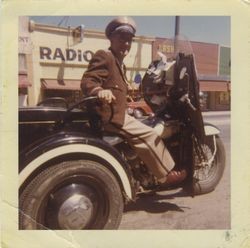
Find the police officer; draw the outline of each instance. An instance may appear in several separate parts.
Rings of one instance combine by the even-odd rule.
[[[110,108],[108,104],[112,102],[114,110],[114,114],[111,122],[104,127],[108,130],[124,135],[128,141],[135,150],[140,158],[152,173],[157,177],[159,182],[163,184],[169,184],[178,183],[185,179],[186,175],[186,171],[177,171],[173,170],[174,166],[174,162],[169,152],[162,141],[153,128],[145,125],[133,117],[126,113],[127,104],[126,100],[129,86],[126,77],[126,69],[123,60],[130,50],[133,38],[136,32],[136,25],[133,19],[129,17],[119,17],[112,20],[106,27],[105,33],[110,42],[110,48],[106,50],[98,50],[94,55],[87,69],[82,78],[81,87],[85,95],[91,96],[95,95],[104,102],[97,110],[105,124],[110,116]]]

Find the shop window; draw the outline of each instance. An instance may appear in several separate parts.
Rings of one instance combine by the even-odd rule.
[[[24,107],[28,105],[28,98],[27,100],[28,95],[27,88],[19,88],[18,91],[18,103],[19,107]]]
[[[19,53],[18,56],[18,63],[19,69],[18,67],[19,73],[27,73],[27,65],[26,54],[23,54]]]
[[[228,92],[220,92],[219,95],[219,104],[224,105],[231,103],[230,102],[230,97]]]
[[[202,110],[207,110],[208,108],[208,94],[210,93],[206,92],[200,92],[199,97],[200,102],[200,106]]]

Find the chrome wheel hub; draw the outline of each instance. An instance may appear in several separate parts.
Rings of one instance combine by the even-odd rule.
[[[81,229],[85,227],[90,221],[93,213],[93,205],[89,198],[84,195],[79,194],[75,194],[70,197],[64,201],[59,210],[58,217],[58,221],[61,228],[66,229]]]
[[[54,229],[68,229],[75,230],[88,229],[93,223],[97,217],[100,203],[97,193],[92,186],[85,184],[72,183],[61,187],[50,194],[48,202],[46,207],[45,218],[45,222],[47,227]]]

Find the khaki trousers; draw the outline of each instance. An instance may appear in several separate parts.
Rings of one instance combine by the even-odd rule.
[[[159,179],[166,177],[170,170],[172,170],[174,166],[174,162],[169,152],[165,146],[162,140],[158,135],[154,129],[142,123],[130,115],[126,114],[125,119],[124,125],[120,128],[113,125],[106,126],[106,130],[121,134],[126,137],[126,138],[130,144],[135,150],[140,158],[145,164],[152,173]]]

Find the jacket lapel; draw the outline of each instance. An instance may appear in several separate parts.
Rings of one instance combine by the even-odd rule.
[[[121,65],[118,60],[113,53],[110,47],[109,50],[111,54],[111,55],[115,61],[119,71],[123,79],[123,80],[127,87],[128,87],[128,84],[127,79],[125,75],[125,71],[123,70]]]
[[[125,83],[127,84],[127,80],[125,76],[125,72],[122,68],[117,58],[115,58],[116,64],[117,65],[121,75],[122,75],[122,77]]]

